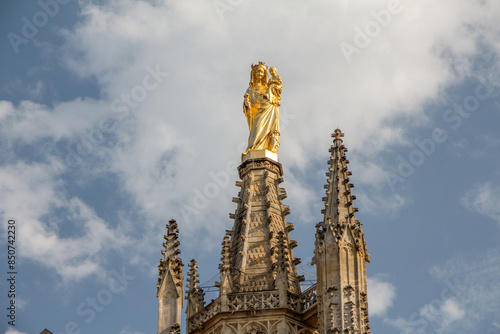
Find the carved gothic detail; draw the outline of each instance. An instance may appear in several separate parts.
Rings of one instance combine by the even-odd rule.
[[[305,291],[301,290],[300,283],[303,278],[297,274],[297,266],[301,261],[292,254],[297,242],[289,238],[294,226],[285,220],[291,209],[282,202],[287,198],[286,190],[278,186],[283,182],[281,163],[268,158],[247,157],[238,169],[241,181],[236,182],[238,196],[233,198],[236,208],[229,216],[233,221],[233,228],[226,232],[221,245],[220,280],[214,284],[219,288],[219,297],[205,305],[204,291],[199,285],[196,260],[190,263],[185,295],[187,301],[186,314],[186,334],[349,334],[370,334],[366,277],[366,263],[369,259],[362,224],[354,217],[357,210],[353,205],[355,198],[351,193],[352,185],[345,155],[347,151],[342,141],[343,134],[336,129],[329,159],[322,221],[316,225],[316,236],[313,263],[316,267],[317,283]],[[157,293],[160,303],[158,334],[180,334],[180,315],[178,311],[182,308],[183,292],[182,262],[179,257],[177,227],[175,221],[170,221],[163,253],[164,258],[160,260]]]
[[[352,184],[349,179],[350,173],[347,167],[348,161],[345,155],[347,151],[342,142],[343,133],[338,129],[332,135],[334,139],[332,147],[330,148],[331,156],[328,162],[330,168],[327,174],[325,205],[323,210],[324,220],[317,225],[314,259],[317,269],[318,280],[317,285],[318,300],[323,301],[318,303],[318,328],[320,333],[357,333],[364,334],[369,333],[368,311],[366,293],[366,275],[365,262],[369,259],[361,223],[355,218],[355,214],[358,210],[352,206],[355,198],[351,193]]]

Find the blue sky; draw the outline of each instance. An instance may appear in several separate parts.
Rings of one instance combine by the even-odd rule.
[[[45,327],[55,333],[155,333],[157,324],[156,274],[167,220],[175,218],[179,225],[182,257],[186,267],[192,257],[199,261],[201,285],[210,286],[217,280],[222,237],[232,225],[227,213],[234,212],[236,170],[248,132],[241,99],[248,85],[251,64],[260,61],[277,68],[283,80],[280,158],[291,212],[287,219],[296,225],[292,237],[300,243],[293,253],[302,258],[301,270],[314,275],[311,265],[315,227],[321,217],[331,134],[338,126],[344,132],[355,195],[372,262],[368,264],[370,321],[373,333],[500,333],[500,130],[500,2],[492,0],[315,1],[311,2],[277,1],[96,1],[46,0],[38,1],[4,1],[0,6],[0,200],[2,256],[2,291],[7,289],[7,220],[16,220],[17,283],[15,327],[9,326],[4,314],[0,325],[2,333],[39,333]],[[0,306],[5,312],[9,299],[3,291]]]

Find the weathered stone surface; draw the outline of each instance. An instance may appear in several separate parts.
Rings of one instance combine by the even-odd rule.
[[[241,292],[271,290],[276,288],[276,282],[277,272],[273,266],[278,260],[278,254],[272,250],[277,246],[280,234],[282,235],[284,248],[287,253],[286,265],[288,269],[286,277],[288,289],[291,293],[300,294],[299,278],[295,266],[292,248],[295,244],[289,239],[290,223],[286,222],[285,216],[289,213],[289,208],[282,203],[284,189],[279,188],[279,184],[282,180],[282,166],[277,162],[267,158],[260,158],[246,161],[238,168],[242,184],[238,202],[238,206],[234,214],[235,220],[233,225],[230,250],[231,275],[234,287],[233,292]]]

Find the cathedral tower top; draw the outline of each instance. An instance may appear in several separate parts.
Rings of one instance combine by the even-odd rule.
[[[317,283],[303,292],[299,283],[304,279],[296,273],[300,260],[292,253],[298,242],[290,239],[290,233],[295,227],[285,219],[291,210],[282,202],[287,196],[285,189],[280,186],[283,181],[283,168],[278,161],[279,133],[279,108],[281,103],[282,81],[275,67],[268,68],[263,62],[251,66],[250,83],[244,97],[243,109],[249,128],[248,146],[242,156],[242,162],[238,169],[240,180],[235,183],[240,189],[233,202],[237,204],[235,212],[228,215],[233,221],[232,229],[227,231],[222,241],[221,262],[219,266],[220,280],[214,284],[220,289],[218,298],[205,305],[205,291],[199,285],[196,260],[190,260],[186,295],[186,334],[308,334],[347,333],[369,334],[366,274],[365,264],[368,259],[362,226],[356,219],[350,180],[342,131],[334,130],[327,179],[323,221],[317,225],[313,264],[317,267]],[[158,287],[159,311],[158,334],[180,334],[180,313],[183,297],[182,263],[178,257],[177,224],[172,219],[167,226],[164,259],[160,260]]]

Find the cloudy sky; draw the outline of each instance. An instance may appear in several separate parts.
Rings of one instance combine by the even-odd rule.
[[[313,281],[314,269],[311,265],[315,225],[320,221],[331,135],[338,126],[345,134],[355,196],[372,261],[368,266],[371,333],[500,333],[500,24],[500,2],[495,0],[416,0],[254,1],[234,0],[184,1],[141,0],[113,1],[61,0],[7,1],[0,3],[0,201],[2,258],[1,333],[40,333],[45,327],[55,333],[155,333],[157,324],[156,280],[166,222],[173,217],[178,221],[183,262],[196,258],[200,265],[200,282],[210,287],[217,278],[223,232],[232,227],[228,214],[235,211],[236,169],[249,131],[242,110],[242,97],[248,85],[251,64],[260,61],[277,68],[283,80],[280,159],[292,214],[287,218],[296,225],[292,237],[300,242],[294,253],[303,259],[300,269]],[[7,324],[7,220],[14,219],[16,228],[16,327]]]

